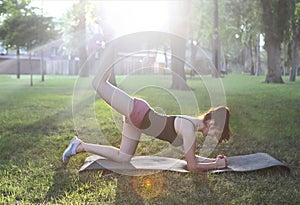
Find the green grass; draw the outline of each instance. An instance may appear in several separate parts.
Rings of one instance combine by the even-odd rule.
[[[77,80],[75,77],[46,76],[46,82],[40,82],[40,76],[34,76],[34,87],[29,87],[29,77],[23,76],[18,80],[13,76],[0,76],[0,204],[299,204],[300,200],[300,150],[300,115],[300,81],[287,83],[279,85],[262,83],[264,77],[255,77],[247,75],[229,75],[221,80],[224,87],[227,105],[232,111],[231,123],[233,137],[229,143],[220,145],[211,153],[212,157],[221,152],[229,156],[259,152],[266,152],[286,163],[291,167],[291,173],[277,168],[247,173],[202,174],[182,174],[170,172],[159,173],[151,176],[155,189],[149,189],[145,186],[137,187],[144,178],[118,175],[119,174],[104,175],[100,172],[91,172],[79,174],[78,170],[83,163],[88,154],[81,154],[71,159],[67,170],[61,167],[61,154],[73,136],[78,135],[87,141],[110,144],[118,146],[120,142],[122,118],[109,108],[103,101],[99,99],[90,86],[91,78]],[[209,77],[188,79],[189,85],[194,88],[193,92],[169,91],[170,80],[169,76],[131,76],[118,78],[119,85],[128,92],[147,99],[152,106],[169,114],[199,114],[192,99],[194,95],[199,103],[199,112],[204,111],[210,107],[210,97],[205,85],[214,85],[220,81],[213,80]],[[138,146],[137,155],[154,154],[158,155],[171,154],[164,152],[169,144],[143,137],[143,142]],[[183,98],[187,104],[177,102]]]

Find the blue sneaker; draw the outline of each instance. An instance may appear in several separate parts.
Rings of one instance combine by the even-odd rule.
[[[71,141],[67,148],[65,150],[62,156],[62,161],[64,165],[67,165],[69,161],[70,157],[74,156],[75,154],[76,156],[76,149],[78,146],[82,141],[76,137],[74,137]]]

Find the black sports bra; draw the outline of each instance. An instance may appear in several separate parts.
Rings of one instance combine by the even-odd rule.
[[[175,130],[174,125],[175,118],[179,116],[173,116],[163,115],[154,111],[154,110],[150,109],[146,114],[139,128],[142,132],[148,135],[162,140],[167,141],[173,145],[174,146],[181,146],[183,143],[182,137],[178,136]]]

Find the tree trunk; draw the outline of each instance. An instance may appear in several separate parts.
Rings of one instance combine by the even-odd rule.
[[[278,42],[269,42],[266,46],[267,54],[267,58],[268,72],[266,76],[265,82],[268,83],[284,83],[281,76],[282,76],[282,71],[280,67],[280,52],[281,54],[280,47],[280,43]]]
[[[253,58],[253,46],[252,37],[250,37],[249,44],[250,59],[250,73],[251,75],[255,75],[255,72]]]
[[[296,79],[297,72],[299,64],[298,59],[298,43],[300,35],[300,19],[298,19],[298,24],[296,24],[296,22],[295,13],[292,20],[292,34],[293,38],[292,41],[292,67],[289,78],[289,81],[295,81]]]
[[[167,53],[167,49],[165,47],[164,49],[164,53],[165,67],[168,68],[169,68],[169,65]]]
[[[283,83],[282,76],[281,78],[282,72],[280,66],[280,46],[284,39],[284,37],[289,28],[289,23],[290,17],[289,15],[291,6],[290,5],[291,1],[281,0],[261,0],[262,9],[262,13],[263,29],[265,33],[265,45],[267,53],[268,71],[265,81],[268,83]]]
[[[80,41],[81,41],[79,49],[80,65],[80,74],[79,72],[80,77],[88,77],[89,75],[89,71],[87,63],[87,59],[86,42],[86,16],[85,18],[86,13],[85,8],[86,4],[86,0],[80,0],[80,4],[82,5],[82,12],[80,16],[79,25],[78,27],[80,35]]]
[[[257,34],[256,39],[257,37],[256,42],[257,40],[256,44],[255,55],[256,53],[255,68],[255,75],[258,76],[260,75],[261,69],[260,51],[260,36],[261,35]]]
[[[172,22],[170,22],[172,26],[171,31],[176,34],[172,36],[171,37],[171,50],[172,54],[171,61],[172,77],[172,81],[171,88],[174,89],[182,90],[186,90],[190,89],[186,83],[185,68],[184,70],[185,60],[186,40],[185,38],[187,33],[188,27],[187,17],[190,10],[191,2],[191,0],[187,0],[182,2],[178,3],[177,7],[175,11],[177,15],[174,17],[172,17]]]
[[[196,55],[198,50],[198,46],[193,44],[193,41],[191,44],[191,55],[190,59],[191,58],[190,60],[191,64],[193,67],[191,69],[190,74],[191,79],[196,73],[194,69],[194,68],[196,65]]]
[[[293,39],[292,46],[292,67],[290,72],[289,81],[295,81],[296,79],[296,71],[298,68],[298,57],[297,44],[296,39]]]
[[[45,70],[44,66],[45,68],[44,59],[44,50],[42,47],[41,52],[41,58],[40,62],[41,76],[41,81],[44,82],[45,80]]]
[[[17,48],[17,52],[16,50],[17,58],[17,79],[20,79],[20,50],[18,46]]]
[[[186,78],[184,66],[185,66],[185,52],[186,40],[182,38],[174,38],[174,36],[171,40],[171,49],[172,55],[171,60],[172,76],[172,80],[171,89],[183,90],[187,90],[191,88],[186,84]]]
[[[213,60],[215,68],[212,72],[212,76],[216,78],[219,77],[219,51],[220,47],[219,44],[218,27],[218,0],[214,0],[214,10],[213,27],[212,42]]]
[[[248,73],[252,74],[250,75],[254,74],[252,73],[254,69],[253,67],[252,52],[252,47],[250,42],[247,43],[249,44],[245,44],[243,51],[243,56],[241,60],[242,60],[243,70],[243,72]]]
[[[33,86],[33,74],[32,59],[32,54],[33,53],[29,52],[29,57],[30,71],[30,86]]]

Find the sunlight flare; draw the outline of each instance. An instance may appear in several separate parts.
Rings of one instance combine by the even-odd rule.
[[[166,30],[167,25],[169,16],[168,1],[104,1],[103,5],[105,12],[105,20],[112,26],[116,33],[116,35],[122,35],[127,34],[133,32],[141,31],[160,30]]]

